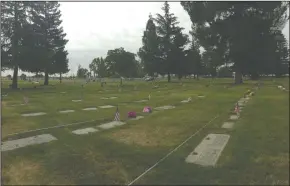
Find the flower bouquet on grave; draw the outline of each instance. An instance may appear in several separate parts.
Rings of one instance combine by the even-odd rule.
[[[143,112],[147,113],[151,113],[152,111],[151,107],[146,106],[145,108],[144,106]]]
[[[136,112],[132,111],[128,112],[128,118],[136,118]]]

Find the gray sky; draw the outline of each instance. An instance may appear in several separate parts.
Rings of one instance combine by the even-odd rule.
[[[153,16],[157,13],[162,13],[161,8],[164,2],[61,2],[60,8],[62,13],[63,25],[64,30],[67,34],[67,38],[69,41],[66,47],[69,53],[69,59],[71,72],[76,73],[78,64],[84,67],[88,68],[89,63],[96,57],[105,57],[108,50],[122,47],[126,50],[131,52],[136,53],[142,44],[142,37],[150,12]],[[170,2],[171,12],[177,16],[180,23],[180,26],[185,28],[184,32],[187,34],[191,26],[191,22],[188,14],[183,9],[179,2]]]
[[[108,50],[122,47],[126,50],[131,52],[136,53],[142,44],[141,41],[148,17],[150,12],[154,16],[158,13],[162,13],[161,8],[164,2],[61,2],[60,7],[63,22],[62,25],[69,41],[66,47],[69,53],[69,69],[72,69],[68,74],[76,73],[78,64],[79,64],[87,69],[89,64],[95,57],[105,57]],[[191,21],[186,11],[182,7],[179,2],[169,2],[172,14],[173,13],[178,17],[179,25],[180,26],[185,28],[184,33],[188,33],[191,26]],[[289,24],[288,22],[283,31],[284,34],[289,41]],[[8,71],[3,74],[11,74],[13,73]]]

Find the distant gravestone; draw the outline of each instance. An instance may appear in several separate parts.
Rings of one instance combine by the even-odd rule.
[[[38,112],[36,113],[32,113],[22,114],[22,116],[26,117],[33,116],[37,116],[44,115],[47,113],[43,112]]]
[[[100,130],[93,128],[86,128],[82,129],[78,129],[71,132],[78,135],[82,135],[95,132],[98,132]]]
[[[99,108],[105,108],[103,109],[108,108],[113,108],[115,106],[109,105],[105,105],[103,106],[99,106]]]
[[[76,112],[73,110],[61,110],[63,111],[59,111],[59,113],[67,113]]]
[[[237,115],[231,115],[230,118],[230,120],[236,120],[240,117]]]
[[[234,124],[234,122],[224,122],[224,125],[223,123],[222,128],[229,129],[233,128]]]
[[[108,129],[113,128],[117,126],[120,126],[126,124],[126,123],[119,121],[113,121],[108,123],[102,124],[96,127],[103,129]]]

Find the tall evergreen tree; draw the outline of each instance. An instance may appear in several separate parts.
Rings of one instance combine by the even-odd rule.
[[[166,73],[168,77],[168,81],[169,83],[171,79],[170,75],[174,70],[175,65],[173,64],[178,61],[169,58],[175,55],[169,55],[172,50],[174,46],[174,39],[176,34],[181,32],[182,28],[178,26],[176,26],[180,23],[177,21],[177,17],[172,13],[168,12],[170,11],[170,7],[168,3],[169,2],[165,2],[163,7],[162,8],[163,12],[164,10],[164,15],[158,14],[157,13],[157,18],[154,19],[157,24],[157,32],[160,38],[160,61],[162,68]]]
[[[69,72],[68,65],[68,61],[69,61],[67,57],[68,53],[64,48],[59,48],[55,53],[53,57],[52,71],[50,71],[50,74],[54,74],[59,73],[59,74],[60,84],[62,80],[62,74],[68,73]]]
[[[151,76],[152,76],[159,71],[158,69],[159,61],[158,54],[159,48],[158,37],[156,31],[156,27],[154,23],[153,18],[150,14],[149,16],[149,20],[148,20],[146,25],[146,29],[144,32],[142,39],[143,46],[139,49],[138,54],[144,67],[145,72],[146,72]]]
[[[63,28],[61,26],[62,21],[60,20],[61,14],[59,7],[59,3],[54,1],[47,2],[30,2],[31,10],[30,9],[31,17],[31,22],[33,23],[32,27],[34,32],[33,37],[35,41],[34,46],[36,51],[39,51],[33,56],[34,58],[33,63],[38,63],[42,70],[45,74],[45,78],[44,85],[48,85],[49,74],[54,73],[64,73],[68,71],[67,66],[68,61],[67,58],[67,52],[64,48],[68,40],[65,39],[66,34],[63,32]],[[65,63],[63,64],[56,64],[57,63]]]
[[[203,73],[202,72],[202,63],[200,51],[200,46],[196,37],[196,31],[194,27],[195,26],[192,26],[192,30],[189,32],[191,36],[191,41],[189,49],[185,52],[187,53],[186,58],[187,66],[186,64],[187,74],[194,74],[194,78],[199,78],[199,74]]]
[[[25,52],[23,44],[23,40],[24,34],[28,32],[25,31],[27,24],[27,16],[26,12],[28,7],[26,2],[18,1],[1,1],[1,63],[4,68],[13,69],[12,88],[17,88],[17,83],[18,73],[19,67],[23,61],[21,59]]]
[[[185,55],[185,47],[188,42],[188,36],[182,33],[182,29],[178,29],[176,33],[174,33],[173,44],[170,52],[169,55],[170,64],[172,64],[172,68],[171,72],[177,75],[179,80],[185,75],[187,74],[187,63]]]

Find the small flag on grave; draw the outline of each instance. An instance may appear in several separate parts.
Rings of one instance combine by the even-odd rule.
[[[118,105],[116,111],[114,121],[120,121],[120,116],[118,108]]]
[[[24,96],[23,95],[23,100],[25,104],[28,104],[29,100],[28,97]]]
[[[240,111],[238,103],[236,103],[235,110],[235,111],[238,115]]]

